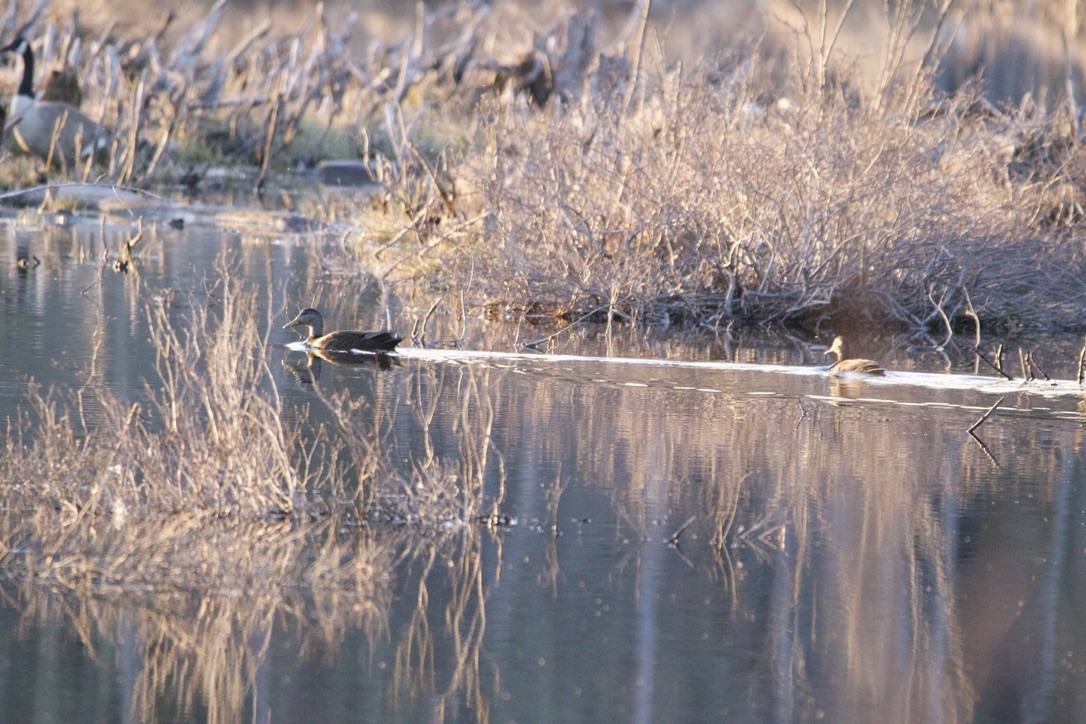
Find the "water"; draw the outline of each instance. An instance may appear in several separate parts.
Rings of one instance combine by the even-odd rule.
[[[302,306],[318,303],[333,321],[408,331],[434,301],[423,292],[343,279],[309,238],[231,233],[208,225],[149,229],[134,272],[116,275],[101,259],[133,231],[107,225],[104,247],[98,220],[80,218],[45,230],[10,220],[0,241],[0,416],[10,416],[25,399],[28,377],[70,390],[93,359],[112,388],[136,399],[154,372],[145,309],[167,298],[178,321],[196,304],[217,304],[214,261],[224,248],[238,274],[260,290],[254,315],[270,330],[266,358],[290,410],[305,403],[314,424],[329,419],[317,395],[344,391],[394,420],[388,444],[413,452],[429,447],[448,465],[480,448],[465,417],[465,398],[493,414],[483,493],[493,497],[504,479],[501,526],[453,526],[424,534],[399,526],[337,526],[317,538],[343,547],[378,570],[361,589],[287,582],[201,588],[47,585],[7,575],[0,610],[0,719],[14,721],[149,719],[300,721],[462,720],[529,721],[827,720],[832,721],[1074,720],[1086,718],[1086,638],[1079,618],[1086,589],[1086,499],[1082,397],[1074,383],[1022,385],[974,375],[964,366],[948,377],[901,353],[886,381],[833,380],[809,367],[818,359],[787,345],[734,352],[741,364],[710,362],[706,346],[573,333],[554,357],[511,353],[517,329],[469,317],[461,349],[406,349],[391,368],[327,364],[306,371],[281,325]],[[465,332],[455,308],[431,319],[431,338],[448,343]],[[291,536],[289,523],[262,522],[253,538],[254,551]],[[1001,397],[1001,407],[970,437],[965,430]],[[30,253],[42,265],[21,271],[15,260]],[[107,333],[94,357],[98,319]],[[670,361],[631,359],[647,353]]]

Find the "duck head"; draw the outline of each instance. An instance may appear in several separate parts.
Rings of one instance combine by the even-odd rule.
[[[311,337],[318,337],[322,334],[323,328],[323,318],[319,311],[313,308],[305,308],[296,317],[285,325],[283,329],[288,329],[301,326],[309,327]]]

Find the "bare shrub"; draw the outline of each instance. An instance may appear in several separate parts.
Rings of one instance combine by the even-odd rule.
[[[266,342],[249,310],[256,307],[252,292],[238,284],[225,264],[220,264],[214,306],[192,303],[186,320],[174,319],[174,311],[160,304],[147,311],[158,375],[137,403],[124,401],[93,373],[85,387],[72,393],[29,387],[26,409],[0,434],[0,477],[9,482],[0,510],[0,541],[7,570],[72,585],[179,586],[188,589],[273,590],[286,582],[359,591],[385,577],[378,548],[343,546],[334,540],[340,525],[388,520],[420,530],[469,529],[483,509],[483,473],[491,464],[490,409],[486,379],[465,378],[464,408],[453,432],[457,454],[439,459],[432,452],[416,453],[409,443],[380,432],[392,429],[400,404],[397,396],[381,401],[386,407],[334,397],[335,425],[308,424],[306,411],[284,406],[265,357]],[[502,490],[484,496],[499,504]],[[304,553],[304,544],[316,544],[316,552]],[[419,421],[429,427],[433,411]]]
[[[70,174],[88,179],[107,178],[121,183],[183,178],[197,181],[209,165],[227,163],[257,166],[262,181],[269,171],[301,166],[309,167],[322,158],[358,157],[368,150],[368,136],[359,130],[375,124],[374,137],[394,136],[394,127],[379,128],[386,119],[386,105],[399,106],[412,91],[421,96],[437,90],[447,98],[451,82],[449,63],[463,66],[467,59],[457,57],[475,46],[469,39],[450,47],[442,39],[477,27],[484,10],[428,13],[421,29],[426,36],[392,43],[372,42],[364,53],[355,53],[367,38],[357,38],[357,14],[348,14],[333,26],[320,6],[306,16],[283,10],[277,28],[269,19],[239,34],[236,26],[224,26],[224,3],[217,3],[197,17],[190,6],[181,7],[184,24],[154,13],[157,28],[139,27],[135,39],[119,36],[116,22],[104,22],[102,35],[92,36],[76,22],[45,26],[33,40],[40,69],[69,68],[79,79],[85,113],[112,129],[109,161],[101,168],[89,163]],[[3,34],[10,37],[19,25],[14,14],[9,14]],[[12,88],[19,69],[5,70]],[[381,151],[393,155],[392,143],[382,142]],[[440,137],[431,147],[442,147],[448,140]]]
[[[228,160],[259,166],[261,182],[277,167],[306,166],[329,154],[361,156],[381,189],[347,235],[359,262],[394,280],[428,275],[441,287],[474,285],[490,302],[575,318],[720,325],[737,321],[816,325],[827,321],[946,329],[961,323],[968,293],[988,327],[1081,327],[1067,301],[1082,294],[1081,255],[1066,241],[1085,199],[1070,116],[1048,120],[995,110],[979,120],[971,97],[929,107],[933,89],[915,46],[933,37],[924,59],[933,62],[952,27],[948,2],[928,13],[918,2],[884,7],[880,22],[833,14],[826,3],[797,4],[772,22],[737,8],[745,32],[723,56],[706,57],[698,69],[672,66],[652,38],[653,20],[631,16],[621,31],[605,31],[597,18],[561,3],[547,7],[547,27],[511,2],[495,6],[457,5],[419,14],[412,33],[395,42],[374,41],[361,52],[355,16],[333,24],[321,8],[280,34],[264,23],[240,39],[222,30],[221,4],[159,45],[160,37],[81,43],[77,28],[50,28],[40,44],[48,66],[62,53],[85,81],[84,97],[101,99],[88,112],[116,126],[116,144],[108,176],[122,181],[181,176],[198,181],[201,168]],[[874,82],[844,60],[846,39],[869,25],[886,41]],[[973,67],[952,53],[942,70]],[[1069,56],[1070,83],[1076,80],[1078,58]],[[708,17],[689,12],[682,23]]]
[[[483,558],[475,523],[504,495],[501,457],[490,438],[494,416],[489,372],[463,367],[418,372],[407,390],[381,383],[372,401],[314,387],[316,406],[328,405],[332,424],[303,423],[308,415],[283,405],[265,362],[265,343],[249,310],[256,300],[220,265],[211,308],[195,308],[182,320],[162,306],[149,312],[159,375],[138,405],[120,401],[93,372],[86,386],[73,394],[30,387],[26,410],[0,434],[0,474],[7,483],[0,511],[0,559],[4,564],[4,593],[27,601],[27,617],[68,617],[93,657],[96,641],[123,631],[134,634],[136,661],[131,714],[152,722],[162,695],[176,696],[177,711],[187,715],[207,704],[210,721],[236,721],[250,704],[254,682],[269,652],[273,626],[298,637],[301,658],[334,656],[348,629],[360,628],[372,652],[387,644],[392,569],[405,561],[417,604],[397,641],[391,687],[486,713],[479,661],[485,627]],[[447,575],[455,596],[433,609],[427,588],[436,576]],[[462,405],[447,425],[436,420],[438,400],[458,396]],[[435,660],[452,655],[455,674],[435,689]]]
[[[969,131],[957,111],[930,118],[921,105],[876,109],[829,92],[763,109],[752,102],[741,78],[723,85],[700,76],[663,86],[641,112],[617,118],[598,103],[585,103],[554,119],[496,107],[481,132],[488,163],[471,167],[490,211],[484,255],[492,298],[537,298],[583,311],[599,310],[662,322],[693,321],[714,326],[733,320],[816,324],[823,320],[897,324],[910,328],[936,327],[959,312],[967,288],[986,322],[999,323],[1044,312],[1021,302],[1025,288],[1043,295],[1075,257],[1030,229],[1032,208],[1028,191],[1008,186],[1006,160],[990,152],[999,130]]]

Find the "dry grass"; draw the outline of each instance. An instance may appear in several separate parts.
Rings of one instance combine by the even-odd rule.
[[[763,16],[738,6],[684,11],[668,25],[654,18],[597,16],[560,1],[531,14],[515,3],[449,5],[418,16],[410,34],[379,40],[340,7],[274,16],[240,31],[236,18],[220,8],[152,36],[88,38],[86,30],[62,23],[43,28],[38,44],[47,69],[65,60],[78,69],[91,114],[117,128],[109,167],[79,171],[133,184],[199,178],[209,165],[231,163],[251,166],[254,181],[331,156],[351,155],[371,163],[380,190],[356,216],[352,244],[361,264],[392,280],[428,280],[469,296],[470,302],[598,320],[725,327],[736,322],[818,326],[871,324],[949,335],[968,322],[970,301],[989,331],[1081,329],[1082,256],[1073,240],[1086,198],[1086,175],[1054,69],[1059,59],[1039,49],[1063,46],[1062,16],[1040,3],[1030,31],[1038,71],[1031,76],[1036,98],[1059,111],[989,107],[966,89],[958,99],[935,101],[937,75],[943,88],[968,88],[980,57],[997,77],[995,50],[978,50],[961,38],[1006,20],[974,9],[963,17],[918,2],[866,14],[829,11],[823,2],[770,8]],[[692,27],[704,43],[677,65],[666,36]],[[849,55],[866,32],[885,49],[860,64]],[[1075,54],[1062,59],[1073,89],[1080,64]],[[714,33],[728,12],[731,30]]]
[[[0,511],[0,542],[7,572],[66,585],[115,585],[266,592],[285,584],[364,591],[387,576],[381,550],[338,537],[343,527],[373,521],[438,531],[469,527],[483,511],[483,499],[499,505],[503,492],[484,490],[483,475],[490,472],[492,414],[485,380],[471,376],[458,382],[467,390],[455,434],[459,451],[457,461],[437,455],[431,445],[421,454],[390,434],[401,403],[396,399],[373,402],[339,396],[327,401],[335,420],[332,426],[307,424],[307,412],[285,407],[263,354],[267,342],[248,310],[256,305],[251,292],[237,285],[228,267],[220,264],[218,286],[208,291],[217,302],[208,308],[194,300],[187,318],[178,319],[175,310],[159,304],[148,311],[158,375],[138,401],[125,401],[109,390],[93,368],[83,389],[51,392],[30,385],[27,407],[0,435],[0,476],[9,481]],[[432,420],[433,409],[417,420],[426,433]],[[424,410],[408,396],[402,408]]]
[[[755,108],[742,80],[716,87],[703,77],[662,89],[643,110],[617,121],[606,114],[606,104],[582,105],[553,120],[516,112],[503,114],[482,129],[494,167],[479,170],[478,180],[489,215],[484,259],[491,296],[546,301],[582,314],[594,309],[662,324],[692,321],[715,328],[733,320],[753,322],[897,324],[907,328],[940,328],[963,313],[967,289],[987,324],[1043,323],[1037,316],[1058,297],[1079,297],[1081,256],[1074,244],[1062,244],[1037,223],[1042,201],[1037,182],[1010,181],[991,147],[1000,136],[968,128],[959,108],[936,118],[922,119],[923,107],[863,108],[837,95],[801,100],[798,106]],[[1035,130],[1045,121],[1024,122]]]
[[[327,423],[310,422],[310,412],[283,403],[266,362],[266,328],[248,311],[258,306],[252,292],[238,283],[229,265],[220,261],[214,285],[188,302],[187,313],[161,303],[147,311],[158,376],[134,402],[109,391],[95,362],[80,390],[44,390],[31,383],[25,409],[0,432],[0,476],[7,482],[0,506],[0,552],[7,595],[18,597],[28,619],[68,619],[94,658],[95,642],[133,624],[139,649],[131,715],[148,722],[161,716],[163,696],[182,716],[195,716],[206,706],[210,721],[237,721],[253,703],[253,683],[269,652],[273,629],[298,636],[301,659],[334,656],[348,629],[360,629],[374,652],[388,644],[392,573],[399,565],[418,588],[417,607],[397,636],[389,692],[426,692],[443,706],[466,706],[486,717],[478,660],[485,628],[482,556],[477,531],[504,496],[503,462],[490,437],[494,414],[490,373],[456,368],[415,376],[413,388],[379,385],[375,400],[330,393],[313,383],[313,406],[325,409]],[[446,573],[456,594],[439,613],[431,609],[426,588]],[[448,425],[436,424],[437,401],[456,391],[462,406]],[[434,691],[435,655],[453,655],[453,675]]]
[[[888,327],[948,336],[972,324],[972,304],[987,332],[1082,331],[1083,256],[1073,239],[1086,196],[1086,179],[1067,115],[1037,111],[1033,105],[999,111],[968,94],[934,104],[933,73],[909,59],[908,49],[933,37],[916,5],[904,5],[884,29],[891,50],[869,83],[835,53],[832,18],[794,21],[805,61],[770,52],[768,39],[724,63],[704,63],[684,73],[674,72],[657,57],[646,59],[640,86],[614,79],[615,66],[602,54],[560,107],[537,108],[531,87],[481,101],[471,123],[472,144],[441,164],[453,180],[431,173],[422,157],[396,165],[386,177],[389,189],[413,189],[385,208],[384,220],[401,218],[391,261],[388,246],[359,245],[360,258],[369,265],[373,254],[391,278],[410,279],[431,269],[439,286],[468,285],[475,304],[580,319],[721,328],[737,323]],[[547,60],[558,96],[561,65],[575,56],[559,31]],[[820,21],[829,33],[817,36]]]

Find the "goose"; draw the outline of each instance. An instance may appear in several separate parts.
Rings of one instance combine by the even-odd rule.
[[[306,341],[306,348],[333,353],[372,352],[386,352],[393,351],[402,338],[397,337],[386,331],[334,331],[327,334],[323,334],[323,318],[320,312],[313,308],[305,308],[294,319],[285,325],[284,329],[302,326],[309,328],[309,335]]]
[[[832,374],[856,373],[880,376],[884,376],[886,371],[880,364],[872,360],[859,358],[847,359],[846,342],[843,336],[837,336],[825,354],[835,354],[837,359],[830,367],[828,371]]]
[[[29,42],[21,35],[0,50],[0,54],[10,52],[23,56],[23,73],[19,87],[10,104],[6,129],[10,144],[15,150],[61,164],[73,165],[78,160],[89,158],[92,153],[97,157],[109,147],[109,136],[105,129],[75,106],[65,102],[35,99],[33,89],[34,56]]]

